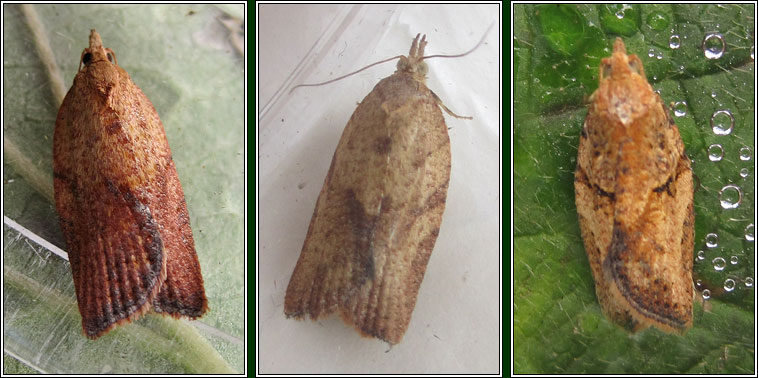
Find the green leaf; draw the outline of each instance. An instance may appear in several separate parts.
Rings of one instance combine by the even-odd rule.
[[[639,5],[615,4],[605,4],[599,6],[600,19],[602,27],[607,33],[618,34],[626,36],[631,36],[637,33],[639,29],[640,23]],[[653,22],[651,25],[657,30],[665,28],[668,19],[662,14],[648,20]]]
[[[601,5],[561,5],[564,14],[578,13],[565,19],[565,26],[576,43],[576,48],[559,47],[552,36],[560,33],[560,19],[554,19],[547,36],[542,26],[546,5],[516,5],[514,9],[514,173],[513,342],[514,372],[521,374],[674,374],[679,373],[754,374],[754,224],[754,121],[753,86],[754,78],[752,13],[754,5],[633,5],[632,23],[620,23],[602,17],[617,15]],[[712,298],[695,306],[694,327],[683,336],[666,334],[653,328],[631,336],[604,318],[595,294],[594,283],[581,238],[574,201],[573,179],[580,130],[586,113],[586,98],[596,89],[599,60],[609,55],[613,40],[621,34],[630,53],[641,57],[648,80],[677,114],[673,117],[680,131],[696,175],[695,208],[695,278],[698,291],[709,289]],[[706,59],[701,43],[708,33],[717,32],[724,38],[726,48],[720,59]],[[737,207],[721,206],[721,200],[736,202],[742,195]],[[710,119],[715,116],[715,124],[731,132],[715,131]],[[574,19],[582,19],[585,25],[577,26]],[[718,111],[729,111],[733,119]]]
[[[244,366],[244,244],[244,59],[229,41],[231,32],[221,21],[230,18],[217,7],[200,5],[100,5],[44,4],[30,6],[8,5],[4,8],[4,183],[4,329],[5,351],[44,373],[200,373],[242,371]],[[68,262],[53,253],[49,243],[65,249],[53,204],[52,181],[52,137],[60,99],[55,91],[61,82],[63,93],[71,86],[83,48],[87,47],[90,28],[99,31],[105,46],[115,50],[120,64],[152,102],[162,119],[186,199],[211,311],[194,323],[149,315],[132,324],[119,327],[93,342],[83,336]],[[16,223],[30,231],[22,234]]]

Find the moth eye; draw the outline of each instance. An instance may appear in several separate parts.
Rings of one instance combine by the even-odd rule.
[[[602,78],[609,77],[610,77],[612,72],[612,68],[610,64],[603,64],[602,68],[602,72],[601,74]]]
[[[638,74],[640,74],[640,62],[636,60],[633,60],[629,62],[629,66],[632,71]]]
[[[428,71],[428,67],[425,63],[421,62],[419,65],[418,69],[418,73],[419,73],[425,76],[426,75]]]
[[[106,56],[109,62],[117,65],[117,62],[115,54],[111,49],[105,49],[106,51]]]
[[[86,65],[90,63],[92,59],[92,54],[90,53],[85,53],[82,58],[82,63]]]

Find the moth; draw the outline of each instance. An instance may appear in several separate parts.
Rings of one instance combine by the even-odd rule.
[[[117,63],[115,53],[103,47],[100,35],[92,29],[88,46],[81,54],[79,70],[58,112],[53,141],[55,202],[61,228],[67,247],[84,334],[91,339],[97,338],[117,325],[128,322],[151,310],[168,316],[196,318],[204,314],[208,307],[185,199],[161,120],[151,102]]]
[[[692,280],[694,235],[693,191],[692,172],[679,131],[662,100],[653,90],[646,78],[641,60],[635,55],[628,55],[623,41],[619,38],[615,40],[612,57],[602,59],[599,72],[599,88],[591,95],[589,109],[580,135],[575,181],[576,204],[582,236],[594,279],[597,296],[604,314],[613,322],[632,332],[653,326],[664,331],[682,333],[692,326],[694,284]]]
[[[342,134],[314,210],[302,250],[286,291],[284,310],[287,317],[319,319],[337,311],[347,324],[353,325],[363,336],[378,338],[392,344],[400,342],[409,324],[426,267],[437,238],[445,205],[451,167],[450,143],[441,109],[456,117],[425,84],[428,68],[423,58],[427,39],[415,36],[408,55],[400,57],[395,73],[379,82],[354,111]]]

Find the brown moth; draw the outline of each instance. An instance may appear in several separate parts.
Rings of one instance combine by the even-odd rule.
[[[378,338],[392,344],[400,342],[409,324],[421,283],[438,234],[444,209],[451,167],[450,144],[446,126],[440,107],[455,116],[425,84],[427,68],[423,56],[426,40],[416,35],[407,57],[401,57],[394,74],[380,81],[355,110],[343,132],[318,199],[303,247],[287,288],[284,309],[286,316],[301,319],[308,314],[313,321],[337,311],[346,323],[352,325],[364,336]]]
[[[93,28],[89,37],[89,47],[82,52],[79,69],[57,115],[53,141],[55,202],[61,228],[68,251],[83,331],[91,340],[99,337],[119,324],[127,323],[150,311],[177,318],[186,317],[194,319],[203,315],[208,309],[199,262],[195,249],[187,206],[161,120],[149,99],[131,80],[127,72],[117,64],[115,52],[103,47],[100,35]]]
[[[595,282],[596,292],[603,311],[610,320],[630,331],[634,332],[653,326],[665,331],[682,333],[691,327],[693,311],[693,229],[694,225],[692,172],[678,129],[659,96],[654,91],[646,79],[641,60],[635,55],[627,55],[623,41],[619,37],[615,42],[612,57],[602,59],[599,74],[599,86],[589,99],[591,103],[581,132],[575,176],[576,206],[585,247]]]

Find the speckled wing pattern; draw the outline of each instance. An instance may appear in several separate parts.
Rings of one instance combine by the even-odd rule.
[[[286,292],[284,311],[288,317],[302,318],[308,314],[313,321],[337,311],[346,323],[353,325],[365,336],[375,337],[392,344],[400,342],[408,326],[427,264],[437,237],[445,204],[451,165],[449,137],[437,98],[425,85],[423,79],[424,70],[402,59],[395,74],[380,81],[356,109],[343,132],[318,199],[301,253]],[[422,57],[422,46],[420,54],[411,49],[410,59]]]
[[[683,332],[692,326],[693,283],[692,278],[694,227],[692,173],[679,132],[662,101],[646,80],[641,62],[636,55],[627,55],[623,41],[617,39],[612,57],[603,59],[600,71],[600,85],[592,96],[590,108],[581,133],[575,179],[576,202],[583,239],[595,282],[597,295],[603,311],[609,319],[631,331],[638,331],[652,325],[666,332]]]
[[[152,309],[173,316],[199,317],[207,310],[207,303],[183,193],[161,122],[152,104],[137,86],[132,83],[127,73],[115,63],[115,56],[110,49],[103,49],[99,36],[93,30],[89,47],[82,55],[83,64],[63,102],[57,117],[54,135],[54,184],[56,205],[69,256],[84,333],[91,338],[97,338],[118,324],[127,322]]]

